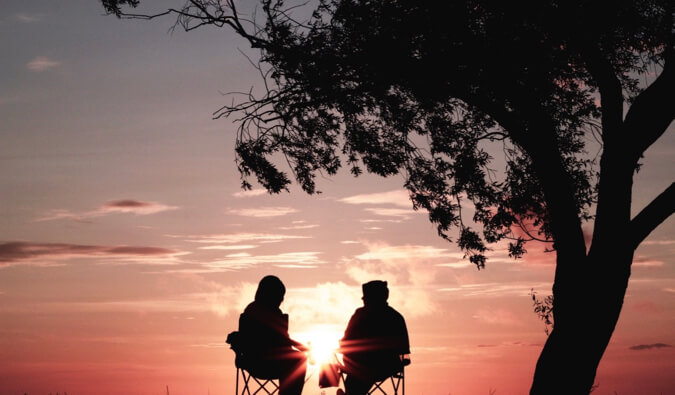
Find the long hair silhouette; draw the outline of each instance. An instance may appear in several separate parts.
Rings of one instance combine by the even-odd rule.
[[[254,299],[257,302],[267,307],[278,308],[284,299],[286,289],[282,281],[277,277],[273,275],[267,275],[260,280]]]

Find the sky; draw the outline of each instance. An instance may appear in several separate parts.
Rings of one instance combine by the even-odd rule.
[[[290,315],[290,335],[301,341],[340,337],[352,312],[361,305],[360,284],[375,279],[388,280],[391,305],[405,316],[410,335],[412,364],[406,369],[406,391],[410,394],[527,394],[539,352],[546,339],[545,325],[532,311],[531,291],[542,297],[550,293],[555,257],[541,245],[529,245],[525,259],[511,261],[501,245],[490,251],[486,270],[477,271],[455,246],[440,239],[424,213],[413,211],[400,176],[382,178],[366,175],[354,178],[346,172],[318,180],[319,195],[308,196],[294,186],[289,193],[270,196],[259,187],[242,192],[233,154],[236,125],[232,119],[212,120],[212,113],[231,99],[223,93],[249,90],[261,81],[241,51],[255,59],[256,53],[226,29],[210,28],[169,33],[174,20],[124,21],[105,15],[98,1],[5,0],[0,18],[0,228],[0,394],[165,394],[168,386],[171,394],[225,394],[234,391],[234,355],[225,342],[263,275],[276,274],[288,287],[282,310]],[[596,394],[672,394],[675,388],[675,222],[671,217],[638,248],[622,315],[598,371]],[[673,181],[675,138],[672,125],[667,134],[647,152],[634,186],[634,214]],[[314,366],[303,394],[320,395]]]

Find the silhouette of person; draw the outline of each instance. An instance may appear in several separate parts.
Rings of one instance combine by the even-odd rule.
[[[340,342],[344,363],[343,370],[348,374],[345,383],[346,395],[365,395],[374,383],[388,377],[401,370],[404,363],[401,359],[401,355],[410,353],[409,338],[405,321],[402,315],[387,304],[389,293],[387,282],[377,280],[362,284],[364,306],[356,310],[349,321],[343,337]]]
[[[283,313],[279,307],[284,299],[285,287],[281,280],[277,276],[268,275],[261,279],[256,292],[254,301],[249,304],[240,316],[239,323],[239,332],[244,344],[245,368],[256,377],[280,379],[279,395],[300,395],[303,389],[306,370],[306,356],[302,351],[308,350],[305,346],[289,337],[288,330],[288,315]]]

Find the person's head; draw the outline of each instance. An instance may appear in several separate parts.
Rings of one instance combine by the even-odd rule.
[[[363,284],[362,286],[363,298],[364,304],[381,304],[386,303],[389,295],[389,292],[386,281],[375,280]]]
[[[269,275],[262,278],[259,283],[255,296],[255,301],[271,307],[279,307],[284,299],[285,291],[285,287],[281,280],[277,277],[272,275]]]

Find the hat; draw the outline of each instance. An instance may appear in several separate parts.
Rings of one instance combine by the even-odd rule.
[[[362,284],[363,299],[370,301],[386,301],[389,295],[389,291],[387,287],[387,282],[385,281],[375,280]]]

